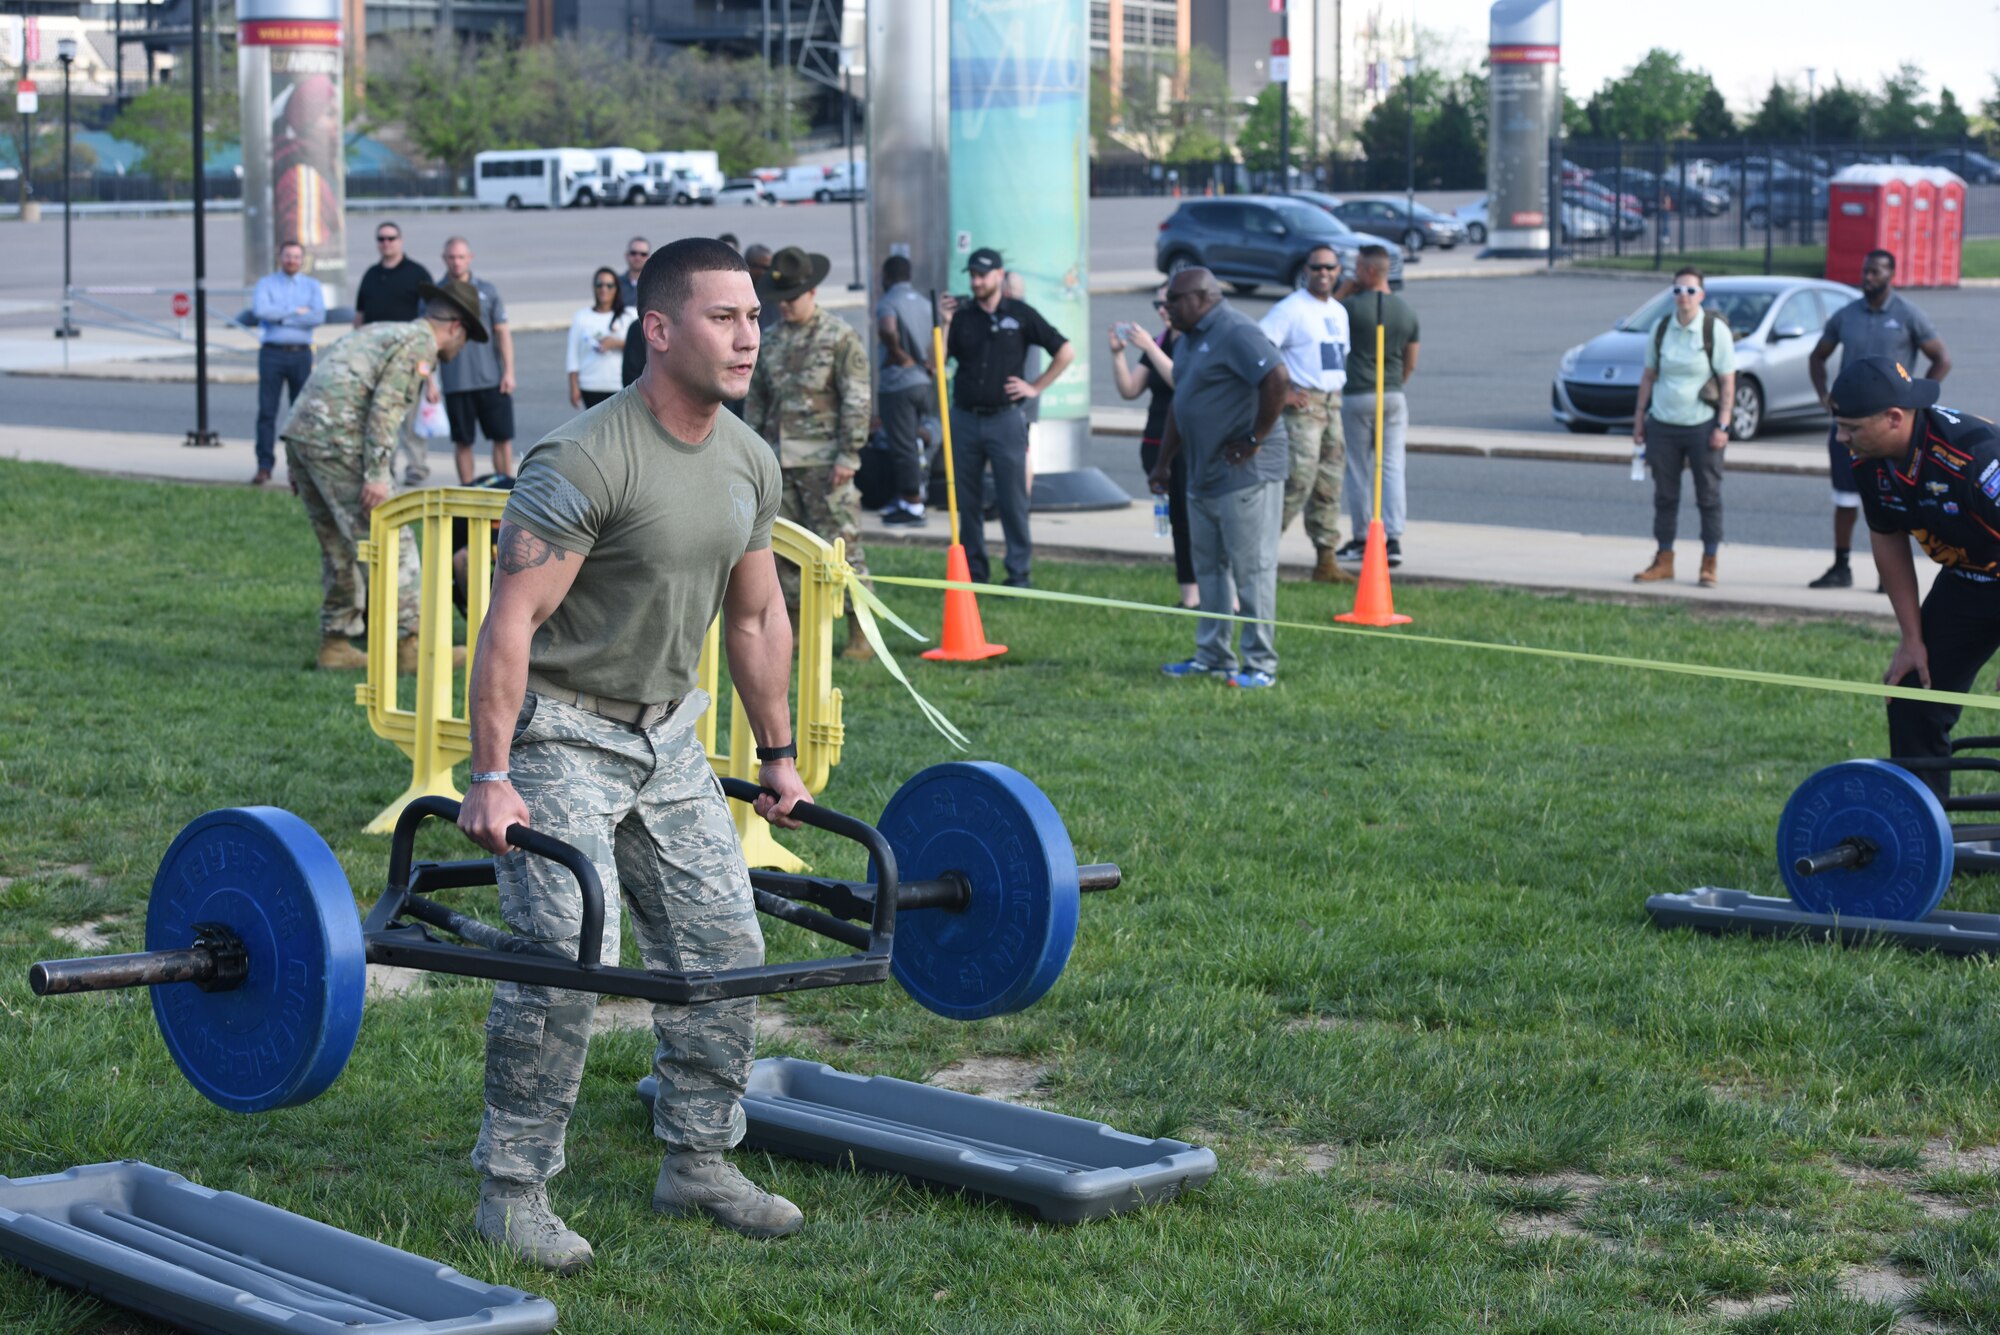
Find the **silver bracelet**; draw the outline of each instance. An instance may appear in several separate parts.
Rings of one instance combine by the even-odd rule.
[[[470,777],[470,783],[475,784],[493,782],[510,782],[510,771],[504,769],[496,771],[473,772]]]

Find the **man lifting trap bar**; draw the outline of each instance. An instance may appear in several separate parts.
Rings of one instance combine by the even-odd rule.
[[[1851,452],[1877,570],[1896,616],[1901,637],[1884,678],[1886,683],[1966,692],[2000,644],[2000,432],[1990,420],[1938,405],[1938,382],[1912,377],[1902,364],[1888,358],[1862,358],[1844,368],[1830,391],[1838,438]],[[1887,703],[1891,757],[1947,757],[1960,707],[1936,702],[1893,699]],[[1914,537],[1942,568],[1920,607],[1910,537]],[[1950,773],[1942,768],[1918,774],[1941,797],[1949,795]]]
[[[579,847],[594,865],[610,903],[625,898],[647,969],[711,972],[759,964],[764,950],[744,855],[694,725],[709,702],[694,680],[706,628],[725,608],[730,669],[763,760],[758,814],[787,829],[793,804],[810,798],[797,773],[788,704],[792,636],[769,542],[781,485],[772,451],[721,405],[744,396],[759,350],[758,299],[741,256],[713,239],[685,239],[654,252],[640,276],[639,302],[649,364],[640,380],[541,440],[526,456],[503,518],[491,607],[480,632],[469,696],[474,773],[458,824],[497,856],[502,912],[513,931],[576,958],[582,919],[580,890],[557,865],[510,848],[504,832],[517,822]],[[562,1272],[589,1264],[591,1247],[550,1210],[545,1183],[564,1166],[563,1139],[579,1086],[598,996],[592,992],[499,982],[487,1026],[486,1109],[473,1160],[483,1175],[477,1230],[526,1260]],[[721,1156],[745,1134],[740,1102],[753,1056],[755,998],[655,1008],[656,1134],[668,1145],[653,1204],[667,1214],[704,1214],[745,1235],[776,1238],[801,1226],[796,1206],[753,1185]],[[603,956],[617,960],[617,911],[604,919]]]

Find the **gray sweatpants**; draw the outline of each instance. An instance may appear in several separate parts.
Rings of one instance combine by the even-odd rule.
[[[1216,496],[1188,495],[1191,553],[1203,611],[1228,615],[1234,606],[1243,617],[1275,618],[1279,538],[1283,506],[1284,480],[1274,479]],[[1273,626],[1201,618],[1197,624],[1195,660],[1211,670],[1235,671],[1238,660],[1233,631],[1241,623],[1241,667],[1275,674],[1277,669]]]
[[[606,898],[602,960],[615,965],[620,955],[620,898],[630,913],[645,968],[699,973],[755,965],[763,961],[763,944],[743,854],[723,796],[694,729],[709,697],[693,690],[670,717],[641,730],[535,692],[528,695],[509,758],[515,786],[530,810],[533,828],[578,847],[595,866]],[[485,1114],[472,1162],[488,1178],[541,1184],[564,1167],[564,1135],[576,1101],[599,998],[597,993],[497,982],[486,1028]],[[755,997],[693,1005],[652,1007],[658,1097],[653,1129],[670,1151],[726,1149],[740,1142],[746,1128],[740,1102],[753,1056]],[[501,912],[511,930],[575,958],[581,931],[581,897],[572,875],[552,862],[514,850],[498,861]]]
[[[1359,539],[1366,536],[1372,517],[1374,490],[1375,394],[1370,390],[1344,395],[1341,412],[1346,449],[1346,503],[1352,534]],[[1382,513],[1386,537],[1400,540],[1406,523],[1405,472],[1405,447],[1408,423],[1407,398],[1402,391],[1385,393],[1383,414]]]
[[[1714,449],[1711,444],[1716,418],[1694,426],[1681,426],[1663,422],[1649,414],[1645,424],[1645,456],[1654,480],[1654,535],[1660,551],[1673,551],[1678,529],[1682,469],[1686,467],[1693,475],[1704,553],[1715,554],[1723,540],[1721,485],[1726,450]]]

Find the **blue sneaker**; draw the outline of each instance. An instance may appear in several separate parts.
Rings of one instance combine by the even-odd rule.
[[[1252,689],[1271,687],[1275,685],[1275,678],[1273,674],[1256,670],[1244,670],[1226,675],[1226,684],[1233,687]]]
[[[1226,671],[1206,666],[1194,658],[1164,665],[1161,670],[1167,676],[1177,678],[1186,678],[1216,676],[1230,676]]]

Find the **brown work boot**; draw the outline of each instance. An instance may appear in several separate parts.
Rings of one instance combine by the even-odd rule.
[[[664,1160],[652,1199],[655,1211],[682,1216],[705,1215],[733,1231],[752,1238],[776,1238],[796,1232],[803,1224],[803,1214],[793,1203],[753,1184],[717,1151],[668,1154]]]
[[[1317,563],[1311,577],[1314,582],[1334,584],[1353,584],[1356,578],[1338,565],[1335,548],[1323,548],[1318,551]]]
[[[476,1233],[523,1261],[565,1276],[588,1267],[594,1258],[590,1244],[555,1215],[548,1202],[545,1186],[487,1180],[482,1183],[480,1201],[475,1214]]]
[[[1673,580],[1674,574],[1674,554],[1670,551],[1662,551],[1657,553],[1651,565],[1646,569],[1634,575],[1634,582],[1642,583]]]
[[[857,631],[852,631],[840,656],[845,660],[859,662],[872,661],[875,657],[875,650],[865,636]]]
[[[1713,554],[1705,554],[1701,561],[1698,578],[1698,582],[1701,587],[1712,588],[1717,587],[1717,557]]]
[[[321,670],[343,671],[352,670],[365,670],[367,663],[366,654],[354,648],[345,635],[329,634],[324,636],[317,656],[316,667]]]

